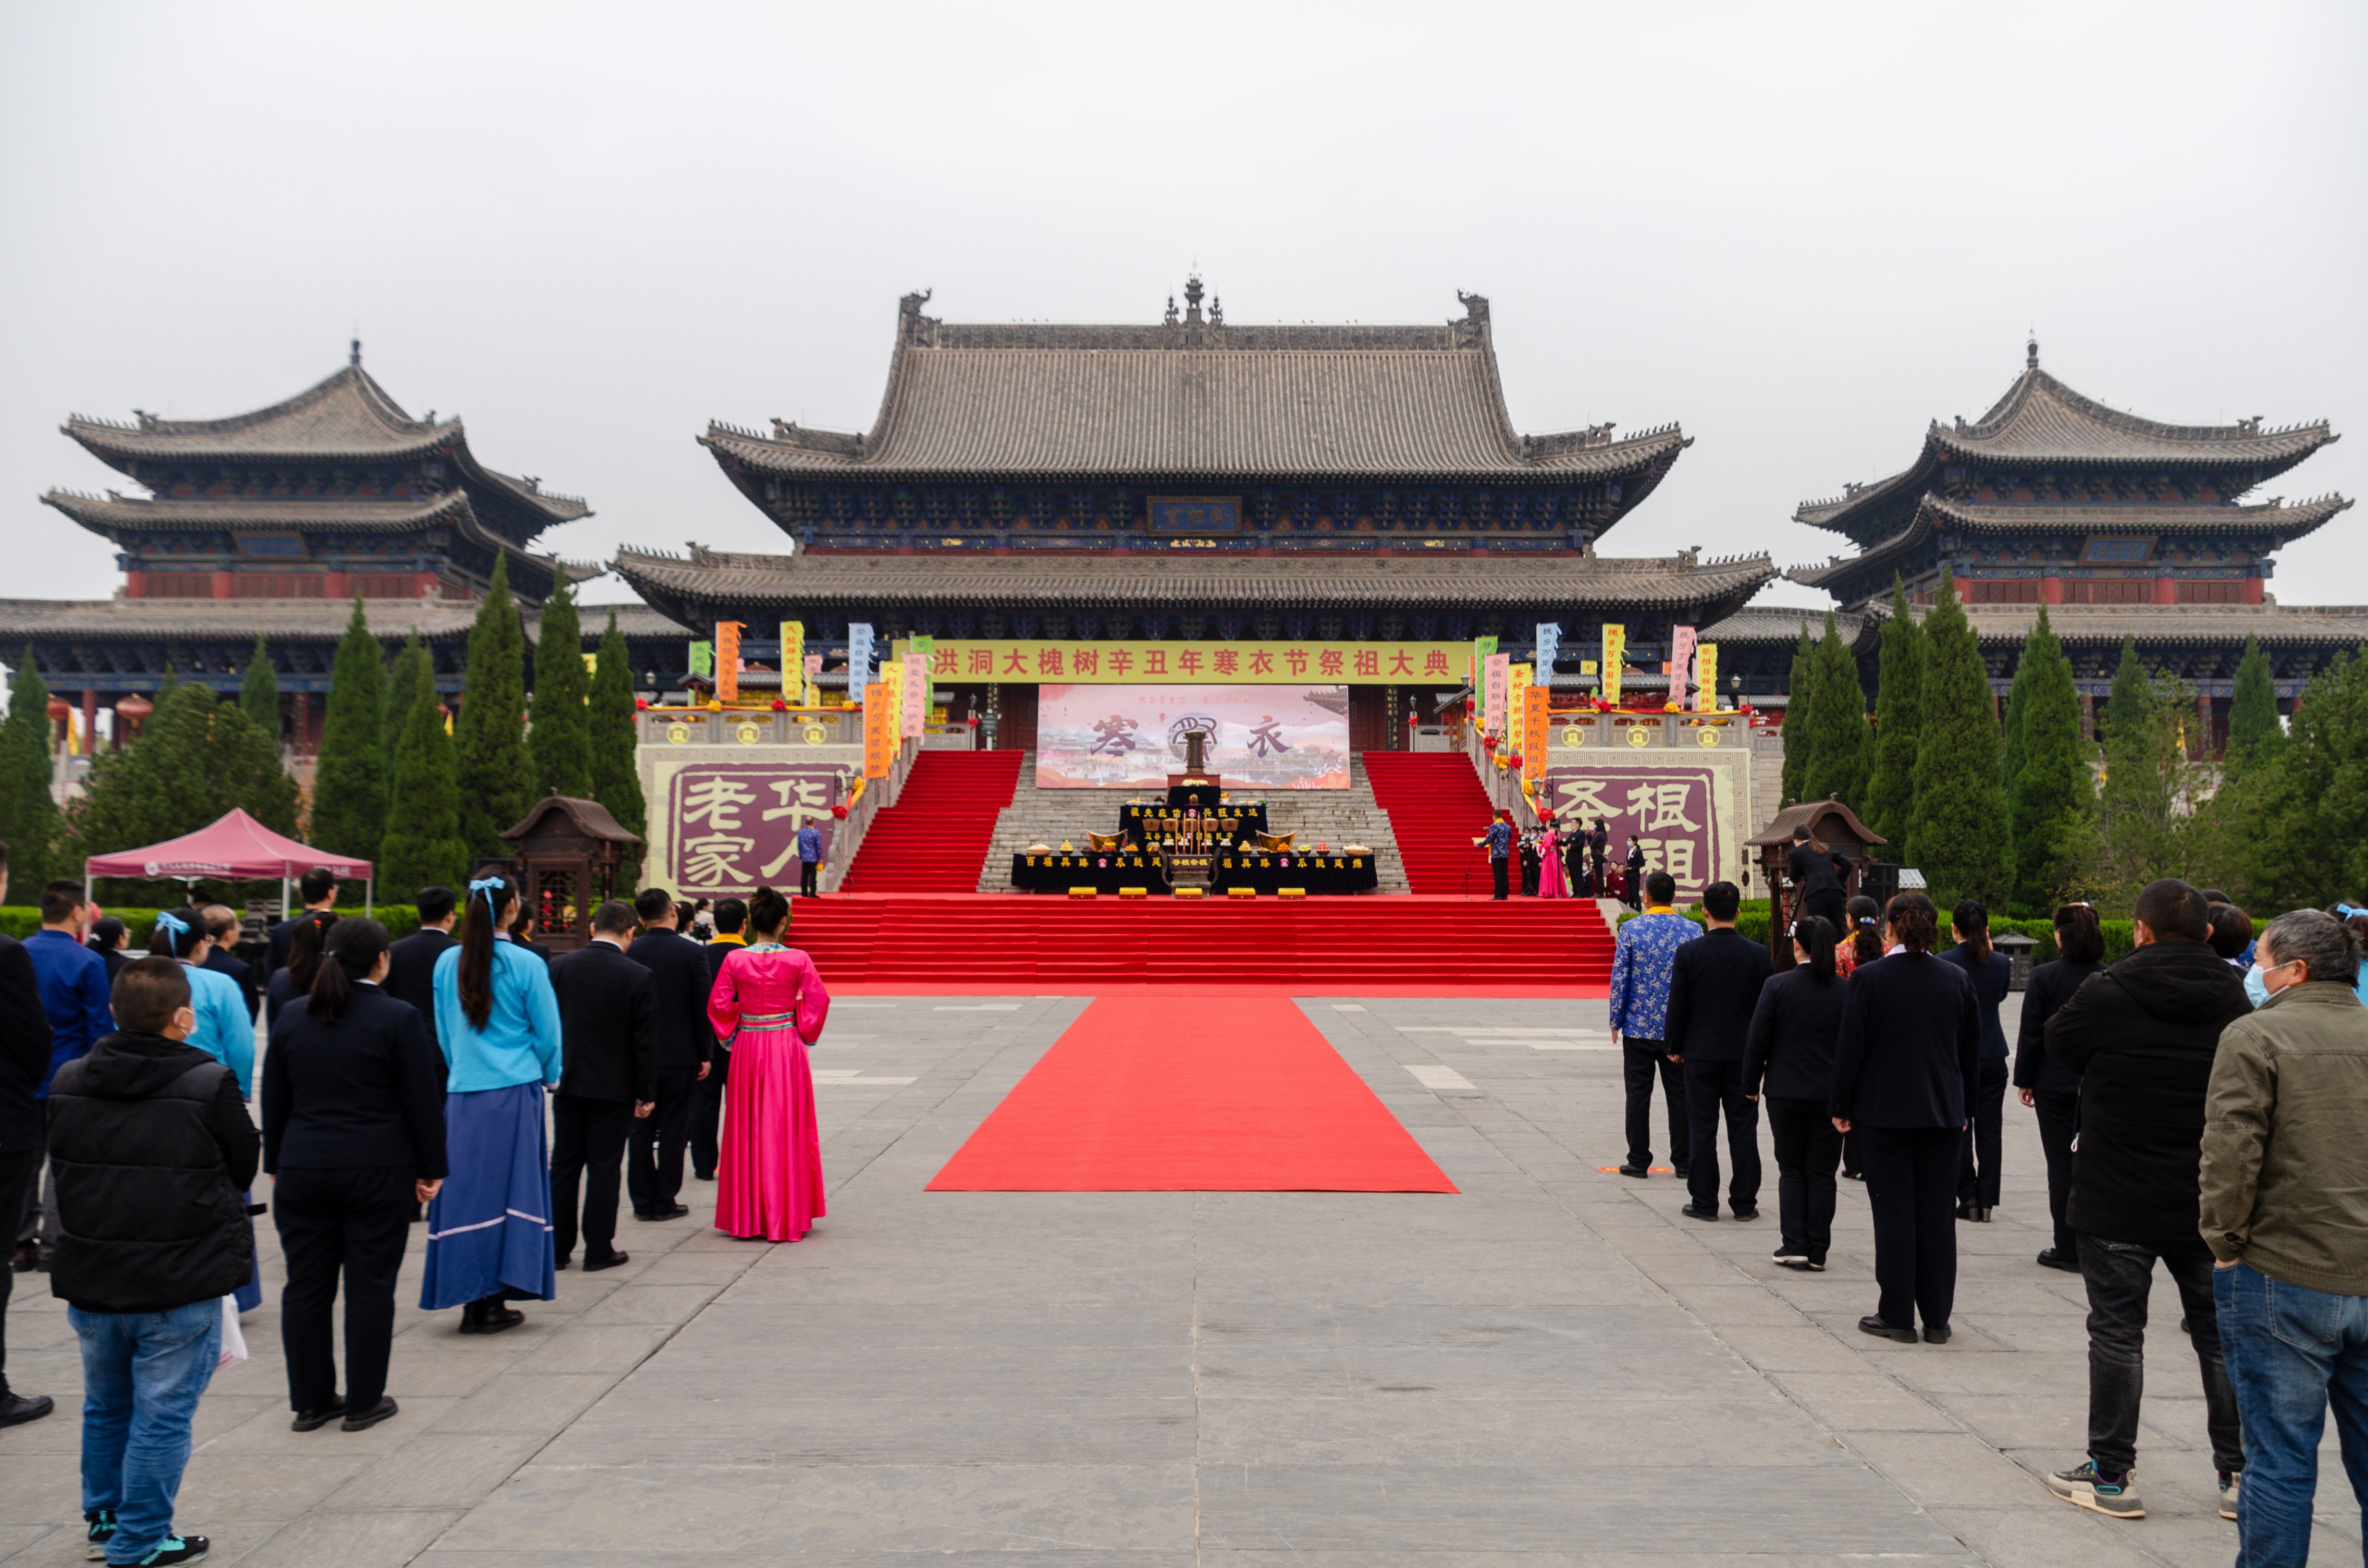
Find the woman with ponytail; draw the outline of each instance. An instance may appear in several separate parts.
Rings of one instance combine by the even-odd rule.
[[[395,1287],[414,1206],[434,1198],[445,1175],[444,1063],[419,1012],[380,988],[390,965],[388,933],[375,919],[347,917],[336,922],[317,961],[310,995],[283,1014],[271,1031],[262,1083],[263,1167],[275,1180],[272,1208],[288,1272],[282,1298],[282,1333],[295,1431],[310,1431],[341,1416],[344,1431],[360,1431],[397,1413],[395,1402],[384,1394],[395,1308]],[[345,1296],[346,1391],[339,1395],[331,1321],[342,1273]]]
[[[518,885],[497,869],[468,882],[459,944],[438,956],[433,972],[436,1040],[449,1067],[444,1118],[451,1173],[427,1213],[428,1241],[421,1304],[427,1311],[462,1305],[461,1333],[495,1334],[525,1321],[508,1300],[551,1300],[555,1293],[555,1263],[545,1126],[545,1087],[558,1084],[562,1065],[559,1008],[546,964],[512,941],[509,932],[521,899]]]
[[[825,1210],[818,1131],[808,1050],[825,1027],[830,998],[809,955],[783,944],[791,920],[789,898],[769,887],[758,889],[748,902],[748,945],[726,954],[710,995],[709,1015],[716,1038],[730,1049],[732,1062],[719,1163],[716,1226],[737,1238],[796,1242]]]
[[[1880,1301],[1876,1313],[1860,1319],[1862,1333],[1914,1343],[1920,1313],[1928,1344],[1948,1341],[1956,1275],[1954,1210],[1958,1171],[1969,1112],[1979,1092],[1982,1035],[1971,983],[1963,969],[1937,959],[1937,909],[1925,894],[1909,892],[1895,895],[1885,911],[1885,958],[1858,969],[1848,983],[1837,1052],[1830,1113],[1837,1131],[1858,1135],[1873,1223]]]
[[[2093,906],[2081,902],[2058,907],[2052,919],[2058,959],[2031,971],[2024,994],[2012,1079],[2023,1105],[2035,1109],[2047,1174],[2054,1241],[2035,1259],[2041,1266],[2069,1272],[2079,1272],[2078,1239],[2066,1218],[2074,1165],[2074,1144],[2078,1133],[2081,1074],[2055,1061],[2045,1050],[2045,1025],[2090,976],[2102,971],[2105,948],[2099,917]]]
[[[286,963],[273,973],[266,988],[266,1031],[276,1025],[286,1006],[309,996],[330,931],[339,917],[331,910],[310,911],[290,924]]]
[[[1749,1027],[1743,1079],[1745,1092],[1756,1099],[1764,1089],[1778,1168],[1782,1239],[1772,1256],[1778,1265],[1810,1272],[1825,1269],[1837,1198],[1835,1172],[1841,1154],[1841,1137],[1829,1118],[1833,1064],[1846,986],[1837,970],[1835,928],[1820,916],[1804,915],[1795,923],[1791,936],[1796,963],[1765,981]]]
[[[2008,1046],[1998,1014],[2010,984],[2010,961],[1991,945],[1987,911],[1977,900],[1966,899],[1955,904],[1951,916],[1955,946],[1939,956],[1965,971],[1972,984],[1983,1036],[1978,1095],[1973,1105],[1960,1167],[1957,1218],[1987,1223],[2001,1194],[2002,1106],[2009,1074]]]

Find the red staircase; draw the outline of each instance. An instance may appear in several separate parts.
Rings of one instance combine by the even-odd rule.
[[[1412,894],[1460,894],[1474,889],[1486,893],[1490,884],[1486,857],[1470,842],[1485,833],[1495,811],[1471,762],[1462,753],[1364,752],[1360,755],[1377,802],[1388,815]]]
[[[1016,750],[970,751],[923,750],[916,757],[896,803],[874,815],[841,890],[845,893],[970,892],[976,889],[999,812],[1011,802],[1023,754]]]
[[[1369,894],[1290,900],[1071,898],[1038,894],[846,895],[799,901],[791,943],[810,952],[828,982],[917,983],[944,987],[1160,983],[1261,983],[1339,993],[1365,984],[1400,989],[1435,983],[1444,993],[1468,994],[1474,985],[1600,984],[1608,982],[1614,940],[1590,899],[1489,901],[1485,879],[1475,898]]]

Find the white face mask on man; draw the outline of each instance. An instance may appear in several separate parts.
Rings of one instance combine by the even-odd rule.
[[[2265,966],[2257,960],[2245,975],[2244,987],[2247,994],[2255,1008],[2264,1006],[2272,994],[2308,978],[2301,960]],[[2274,985],[2271,984],[2268,978],[2272,973],[2286,974]]]

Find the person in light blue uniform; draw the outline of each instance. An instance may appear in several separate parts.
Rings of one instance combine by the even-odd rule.
[[[255,1022],[238,983],[228,975],[204,967],[213,947],[199,912],[194,908],[160,912],[151,934],[151,954],[176,958],[189,984],[196,1026],[184,1040],[232,1069],[242,1099],[252,1103],[255,1057]],[[247,1281],[234,1291],[236,1309],[242,1314],[255,1310],[262,1301],[258,1253]]]
[[[562,1063],[560,1016],[547,965],[507,936],[520,903],[517,882],[498,872],[469,883],[460,944],[438,956],[432,975],[437,1040],[449,1068],[445,1110],[450,1176],[427,1210],[428,1239],[421,1300],[423,1310],[464,1307],[461,1333],[495,1334],[525,1320],[507,1301],[554,1298],[555,1262],[545,1122],[545,1089],[559,1083]]]

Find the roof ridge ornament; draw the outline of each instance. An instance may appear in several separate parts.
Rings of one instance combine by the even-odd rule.
[[[2027,343],[2027,353],[2026,367],[2027,370],[2037,370],[2039,367],[2039,347],[2033,327],[2030,332]]]
[[[351,339],[349,345],[349,366],[359,368],[361,363],[361,341],[358,336]]]

